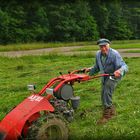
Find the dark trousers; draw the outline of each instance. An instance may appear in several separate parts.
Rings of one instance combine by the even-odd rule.
[[[103,79],[102,84],[101,98],[102,104],[104,108],[107,108],[112,106],[112,96],[115,89],[115,88],[120,80],[120,79],[115,80],[111,80],[108,76],[106,79]]]

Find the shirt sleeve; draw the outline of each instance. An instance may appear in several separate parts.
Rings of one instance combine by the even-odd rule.
[[[96,56],[96,61],[94,66],[90,69],[89,74],[91,76],[97,73],[98,71],[99,73],[99,68],[97,60],[97,54]]]
[[[118,68],[121,72],[122,77],[128,70],[128,67],[124,61],[119,53],[116,53],[115,67],[117,67],[114,69],[118,70]]]

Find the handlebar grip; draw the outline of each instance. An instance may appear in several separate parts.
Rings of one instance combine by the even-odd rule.
[[[78,71],[84,73],[85,73],[86,69],[82,69],[80,70]]]
[[[116,76],[113,74],[109,74],[109,76]]]

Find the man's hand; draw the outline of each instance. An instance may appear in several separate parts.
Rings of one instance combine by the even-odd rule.
[[[85,73],[89,72],[90,70],[90,68],[84,68],[80,70],[83,71]]]
[[[119,69],[115,71],[114,74],[116,78],[120,77],[121,75],[121,70]]]
[[[91,66],[90,68],[85,68],[85,73],[89,72],[91,70]]]

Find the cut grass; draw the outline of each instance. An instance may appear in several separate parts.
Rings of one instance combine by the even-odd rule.
[[[125,139],[135,139],[139,140],[140,124],[140,95],[139,97],[140,89],[139,74],[140,58],[124,58],[129,67],[129,71],[118,86],[115,92],[113,97],[114,103],[116,107],[118,115],[104,125],[98,126],[96,125],[96,121],[101,117],[102,111],[101,103],[100,98],[100,89],[101,91],[100,83],[100,79],[93,79],[92,81],[80,83],[75,83],[74,87],[75,95],[80,96],[80,107],[75,111],[74,120],[73,122],[69,124],[70,133],[69,140],[73,140],[98,139],[106,140],[111,139],[117,139],[121,140]],[[51,54],[50,55],[36,56],[26,56],[19,58],[12,58],[0,57],[1,64],[0,75],[1,79],[0,90],[0,119],[2,119],[12,108],[20,103],[24,99],[30,95],[30,94],[26,89],[27,84],[34,83],[38,86],[36,92],[40,91],[43,86],[51,79],[59,75],[59,72],[66,73],[73,70],[91,66],[95,60],[92,55],[80,55],[66,56],[61,55]]]

